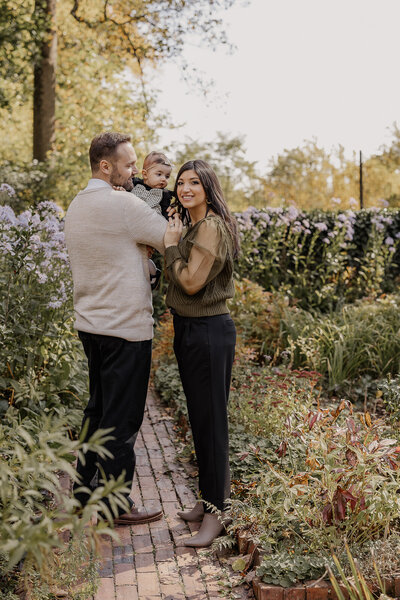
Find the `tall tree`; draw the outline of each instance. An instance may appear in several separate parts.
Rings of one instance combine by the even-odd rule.
[[[147,64],[158,64],[164,60],[181,58],[183,72],[186,64],[181,52],[188,35],[195,41],[204,42],[213,47],[226,43],[226,37],[218,11],[233,4],[234,0],[0,0],[0,8],[5,10],[0,16],[0,79],[6,80],[8,95],[4,94],[3,106],[7,104],[6,98],[13,98],[13,102],[8,101],[8,108],[22,105],[22,98],[18,97],[22,89],[31,87],[35,89],[33,106],[35,130],[34,140],[35,156],[41,160],[51,146],[53,138],[52,128],[55,121],[54,103],[55,89],[56,33],[54,22],[56,3],[58,16],[57,31],[66,38],[63,50],[69,53],[76,47],[82,47],[85,40],[90,41],[90,47],[85,55],[80,56],[82,69],[86,71],[86,63],[102,59],[105,74],[110,71],[109,64],[120,74],[131,72],[142,79],[142,97],[146,112],[150,114],[152,94],[147,91],[144,82],[144,69]],[[35,78],[29,77],[29,71],[34,63]],[[78,103],[81,89],[74,90]],[[100,83],[104,84],[107,78],[104,74]],[[30,20],[28,27],[26,17],[30,12]],[[18,43],[22,36],[24,43],[21,47]],[[10,81],[10,71],[15,81]],[[73,30],[75,35],[67,36]],[[59,55],[59,63],[64,59]],[[78,25],[78,31],[72,24]]]
[[[55,139],[56,84],[57,43],[56,20],[56,0],[35,0],[35,12],[36,20],[45,24],[44,38],[41,44],[40,60],[35,61],[34,68],[33,113],[33,158],[39,161],[44,161],[49,153],[54,147]]]

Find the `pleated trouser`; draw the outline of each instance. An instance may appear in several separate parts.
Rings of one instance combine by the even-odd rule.
[[[174,349],[187,402],[189,418],[192,431],[199,473],[199,490],[201,498],[215,506],[220,510],[224,509],[225,501],[230,495],[229,444],[227,409],[236,339],[236,331],[234,323],[229,314],[206,317],[184,317],[174,314]]]
[[[140,341],[130,341],[120,338],[82,332],[78,332],[88,360],[90,397],[84,412],[82,429],[87,427],[85,441],[99,429],[113,428],[110,434],[114,439],[107,441],[105,447],[110,451],[112,456],[103,458],[93,452],[87,452],[83,461],[79,460],[76,468],[82,481],[74,486],[75,497],[85,506],[89,496],[84,491],[78,491],[78,487],[83,486],[92,488],[100,467],[104,472],[106,479],[112,477],[117,478],[123,471],[126,486],[130,489],[134,473],[135,461],[134,443],[143,420],[151,363],[152,340]]]

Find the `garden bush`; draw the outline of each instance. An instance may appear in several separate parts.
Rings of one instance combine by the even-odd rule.
[[[332,550],[342,558],[346,541],[355,556],[367,556],[375,543],[380,540],[387,542],[387,559],[397,571],[400,566],[400,556],[394,552],[399,540],[398,518],[400,506],[400,447],[396,438],[387,437],[387,429],[381,421],[372,421],[370,414],[353,415],[350,405],[343,401],[336,409],[315,407],[301,418],[294,413],[282,425],[281,444],[275,451],[283,458],[288,456],[288,461],[270,461],[258,456],[260,468],[251,485],[243,486],[240,497],[233,497],[231,511],[235,524],[250,530],[264,552],[265,557],[258,572],[266,582],[290,585],[296,580],[323,576]],[[281,570],[278,565],[283,553],[286,557]],[[315,560],[323,558],[316,573]],[[300,462],[296,457],[299,453],[304,457]]]
[[[3,161],[0,165],[0,204],[9,204],[15,212],[20,212],[34,206],[43,201],[48,199],[49,184],[48,179],[48,165],[35,160],[28,164]]]
[[[9,404],[37,410],[51,407],[55,409],[61,404],[73,406],[79,405],[86,388],[86,373],[81,346],[73,329],[72,294],[71,276],[64,242],[63,223],[58,206],[50,202],[41,202],[35,210],[28,209],[18,215],[7,205],[0,206],[0,293],[2,300],[0,304],[0,411],[4,412]]]
[[[276,362],[282,350],[281,337],[281,321],[289,308],[287,299],[282,294],[267,292],[258,284],[245,278],[235,281],[235,295],[228,303],[230,311],[238,332],[238,348],[237,352],[241,352],[243,348],[253,348],[261,362]]]
[[[399,297],[395,295],[384,295],[374,300],[369,298],[339,307],[334,311],[323,313],[317,310],[306,310],[296,306],[290,306],[286,298],[277,292],[266,292],[257,284],[246,279],[235,283],[236,290],[235,297],[230,303],[230,308],[238,330],[238,353],[244,350],[251,354],[248,358],[274,365],[284,365],[293,369],[305,369],[319,372],[323,377],[324,388],[327,393],[336,395],[345,393],[356,399],[374,396],[386,375],[396,376],[400,371],[400,342],[398,334],[400,328]],[[392,397],[396,387],[393,382],[391,389]]]
[[[322,314],[295,308],[287,312],[281,323],[282,344],[289,354],[290,366],[296,368],[307,368],[315,370],[323,374],[331,391],[337,391],[342,384],[346,383],[356,385],[357,379],[368,377],[372,379],[380,379],[389,374],[397,374],[400,370],[400,339],[398,335],[400,328],[400,314],[398,308],[399,300],[398,296],[386,296],[373,301],[367,299],[351,305],[347,305],[332,313]]]
[[[267,291],[281,291],[291,304],[295,303],[306,309],[311,307],[329,311],[341,303],[350,302],[368,295],[375,296],[383,292],[393,291],[397,286],[400,273],[399,263],[400,210],[368,209],[355,213],[351,210],[339,212],[315,211],[310,212],[300,211],[292,206],[287,209],[277,208],[268,208],[261,210],[250,208],[236,215],[242,238],[242,252],[237,271],[240,277],[247,277],[257,282]]]
[[[389,375],[386,379],[380,382],[378,386],[378,396],[382,398],[384,406],[393,425],[400,429],[400,376],[393,377]]]
[[[111,514],[104,502],[106,496],[115,512],[118,506],[127,507],[124,495],[128,492],[122,478],[105,482],[101,481],[83,510],[77,513],[78,504],[61,482],[60,475],[64,474],[73,481],[77,481],[77,475],[73,465],[77,455],[90,450],[107,457],[108,451],[102,446],[108,438],[107,431],[98,431],[85,444],[78,440],[72,440],[68,434],[71,418],[70,410],[59,411],[59,415],[32,414],[23,418],[15,408],[11,407],[3,417],[0,426],[0,537],[1,559],[0,584],[11,591],[21,585],[30,590],[32,600],[43,600],[51,596],[51,590],[54,585],[67,590],[69,598],[88,598],[92,596],[97,583],[96,556],[96,547],[101,534],[116,535],[105,520],[100,520],[97,525],[91,525],[91,518],[101,511],[112,521]],[[71,540],[65,545],[62,538],[67,535]],[[78,590],[74,590],[78,583],[85,584]],[[16,569],[21,560],[22,569]]]

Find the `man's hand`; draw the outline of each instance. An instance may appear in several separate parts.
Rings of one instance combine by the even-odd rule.
[[[183,227],[182,222],[178,213],[175,213],[169,220],[166,232],[164,236],[164,244],[166,248],[170,246],[177,246],[181,238]]]

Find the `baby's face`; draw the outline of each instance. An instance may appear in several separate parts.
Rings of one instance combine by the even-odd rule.
[[[142,169],[143,182],[152,188],[164,189],[167,186],[169,178],[171,174],[171,167],[161,164],[155,164],[146,169]]]

